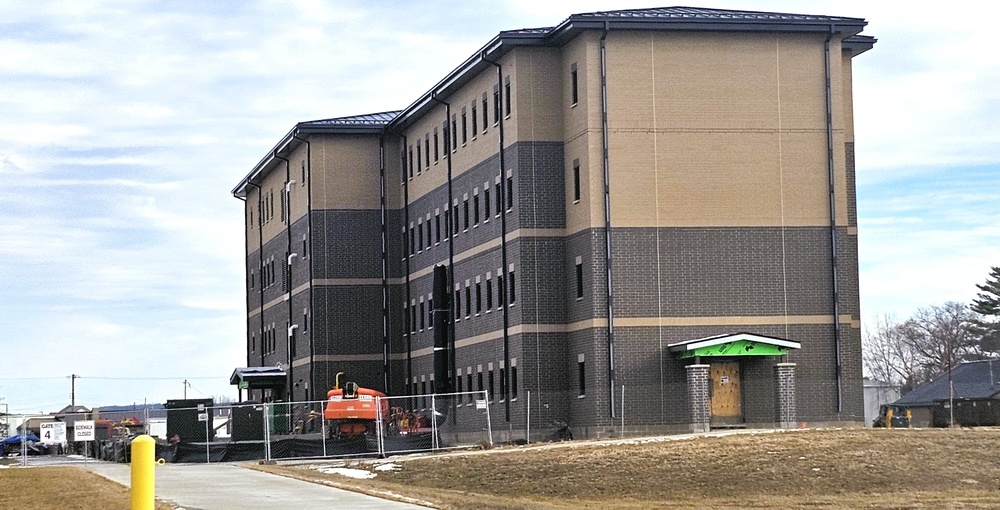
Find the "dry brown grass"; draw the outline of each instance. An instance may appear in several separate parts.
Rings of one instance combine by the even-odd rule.
[[[946,430],[894,430],[846,429],[794,431],[665,441],[608,444],[578,443],[556,447],[503,448],[475,454],[389,459],[400,468],[396,471],[379,471],[376,479],[360,480],[315,471],[314,465],[283,465],[262,467],[272,472],[366,492],[390,492],[431,503],[438,508],[535,509],[601,508],[618,509],[663,508],[999,508],[1000,500],[1000,429]],[[363,463],[353,467],[372,468],[373,463]]]
[[[75,467],[33,467],[31,468],[12,468],[0,469],[0,508],[9,509],[56,510],[91,510],[124,509],[130,507],[130,495],[127,488],[89,471]],[[170,510],[176,507],[157,502],[156,510]]]

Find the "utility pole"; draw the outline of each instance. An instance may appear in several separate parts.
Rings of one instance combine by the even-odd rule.
[[[75,379],[82,377],[76,374],[72,374],[68,377],[71,379],[71,407],[75,409]]]
[[[187,397],[187,389],[190,385],[190,384],[186,378],[183,382],[184,388],[184,394],[183,392],[184,397],[183,397],[186,401]]]

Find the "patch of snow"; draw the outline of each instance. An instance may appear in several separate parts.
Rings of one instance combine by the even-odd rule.
[[[376,477],[376,473],[367,470],[350,468],[329,467],[325,468],[317,468],[318,471],[327,474],[338,474],[340,475],[358,479],[368,479]]]
[[[385,464],[381,464],[374,467],[374,471],[396,471],[400,470],[400,465],[393,463],[387,463]]]
[[[972,479],[963,479],[958,481],[960,481],[960,483],[969,484],[979,484],[980,482],[976,480]]]
[[[821,470],[819,467],[816,467],[812,468],[812,471],[817,472]]]
[[[0,464],[0,469],[6,469],[10,467],[8,465]]]

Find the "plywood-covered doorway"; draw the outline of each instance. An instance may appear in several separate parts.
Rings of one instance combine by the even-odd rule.
[[[739,426],[745,422],[742,408],[742,399],[740,371],[740,362],[712,362],[710,366],[709,375],[711,387],[710,409],[711,415],[711,427]]]

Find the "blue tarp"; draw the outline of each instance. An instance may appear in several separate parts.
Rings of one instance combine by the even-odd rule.
[[[16,435],[0,441],[0,445],[17,444],[21,442],[21,435]],[[29,434],[25,437],[27,441],[31,441],[38,442],[39,438],[33,434]]]

